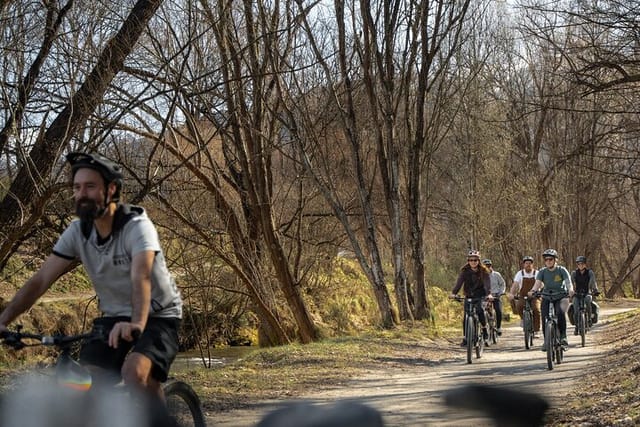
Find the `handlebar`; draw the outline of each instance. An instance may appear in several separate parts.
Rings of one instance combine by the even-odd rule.
[[[22,332],[20,327],[15,331],[5,330],[0,332],[0,339],[2,339],[2,344],[12,348],[16,350],[20,350],[26,347],[37,346],[53,346],[61,349],[69,346],[74,343],[85,339],[96,338],[103,338],[103,334],[93,331],[86,333],[71,335],[57,334],[59,335],[47,335],[35,334],[27,332]]]
[[[480,301],[485,299],[485,297],[468,297],[456,295],[451,298],[452,299],[456,301],[461,302],[469,300],[474,301]]]
[[[591,295],[595,297],[600,295],[601,293],[598,291],[594,291],[596,292],[576,292],[575,291],[574,296],[578,296],[583,297],[589,295]]]
[[[535,291],[532,296],[528,296],[528,294],[522,296],[522,298],[526,299],[535,298],[541,298],[543,295],[544,294],[540,291]],[[519,300],[521,297],[521,296],[516,294],[513,298],[515,299],[513,300]]]

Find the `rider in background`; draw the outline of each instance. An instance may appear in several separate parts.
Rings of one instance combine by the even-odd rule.
[[[470,250],[467,255],[467,262],[461,269],[455,285],[449,298],[454,298],[462,287],[465,298],[474,298],[479,300],[475,304],[475,309],[482,326],[483,337],[485,341],[488,339],[487,322],[481,298],[485,298],[492,300],[491,292],[490,273],[488,269],[480,263],[480,252],[476,250]],[[463,316],[463,337],[461,345],[463,347],[467,345],[464,328],[465,328],[465,320]]]
[[[509,300],[514,301],[516,295],[520,296],[515,302],[516,311],[522,319],[525,305],[524,298],[534,286],[538,270],[534,268],[534,259],[530,256],[526,256],[522,258],[523,268],[516,273],[508,296]],[[533,313],[534,333],[539,333],[541,326],[541,302],[539,298],[531,298],[530,303]]]
[[[573,297],[573,290],[570,275],[566,268],[557,263],[557,251],[553,249],[548,249],[543,252],[543,257],[545,266],[537,274],[535,283],[532,289],[529,293],[530,297],[535,292],[542,290],[542,316],[545,320],[549,313],[549,305],[553,302],[561,338],[562,345],[566,348],[568,345],[566,333],[567,321],[566,314],[569,304],[569,297]],[[544,344],[541,350],[546,351]]]
[[[52,285],[59,277],[73,268],[78,260],[82,263],[96,292],[103,317],[94,320],[94,328],[108,333],[108,341],[94,340],[82,343],[79,360],[86,365],[103,368],[99,371],[107,374],[93,378],[107,382],[118,382],[122,376],[126,384],[154,399],[163,398],[161,383],[166,381],[170,367],[178,351],[178,330],[182,313],[182,301],[174,281],[167,268],[156,229],[142,207],[119,203],[123,176],[120,166],[99,155],[75,152],[66,157],[71,166],[71,176],[77,219],[73,220],[61,236],[40,269],[26,282],[0,314],[0,331],[6,330],[6,326],[31,307]]]
[[[500,296],[504,294],[506,290],[506,283],[501,274],[492,268],[492,261],[489,259],[485,259],[481,262],[486,266],[490,273],[491,293],[494,297],[493,302],[496,315],[496,319],[497,335],[502,335],[501,327],[503,314],[502,303]]]
[[[597,322],[599,307],[593,300],[592,295],[596,295],[599,293],[594,272],[591,269],[587,268],[587,258],[584,256],[578,256],[576,259],[577,269],[570,274],[575,287],[575,293],[579,295],[584,295],[586,307],[591,307],[592,315],[593,323]],[[578,324],[577,319],[578,314],[577,310],[573,310],[575,327],[574,331],[574,335],[578,335],[577,324]]]

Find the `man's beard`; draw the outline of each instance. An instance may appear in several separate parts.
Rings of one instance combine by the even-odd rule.
[[[76,203],[76,215],[80,218],[81,222],[92,223],[93,221],[104,213],[104,208],[99,208],[97,203],[95,200],[88,198],[80,198]]]

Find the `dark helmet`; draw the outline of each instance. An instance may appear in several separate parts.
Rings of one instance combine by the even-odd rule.
[[[557,251],[553,249],[547,249],[542,253],[543,258],[546,257],[550,257],[557,258],[558,256]]]
[[[72,172],[72,180],[78,170],[82,168],[89,168],[95,170],[100,173],[106,184],[113,182],[116,184],[116,191],[112,199],[114,201],[119,200],[120,190],[122,186],[123,175],[121,166],[106,158],[96,153],[70,152],[66,157],[67,161],[70,163]]]
[[[529,256],[524,256],[522,259],[522,261],[523,263],[527,261],[529,261],[534,262],[534,261],[533,257]]]
[[[484,265],[491,266],[492,264],[491,260],[489,259],[484,259],[482,262]]]
[[[576,259],[576,263],[585,263],[587,262],[587,258],[584,256],[578,256]]]

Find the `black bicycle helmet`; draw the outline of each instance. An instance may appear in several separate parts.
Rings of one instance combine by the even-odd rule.
[[[113,182],[116,184],[116,191],[112,199],[114,201],[118,201],[122,185],[123,175],[121,166],[103,156],[96,153],[71,152],[65,157],[71,166],[72,174],[72,180],[78,170],[82,168],[89,168],[95,170],[100,173],[106,184]]]
[[[556,258],[558,257],[557,251],[553,249],[547,249],[542,253],[543,258],[547,257],[551,257]]]
[[[587,262],[587,258],[584,256],[578,256],[576,259],[576,263],[585,263]]]
[[[533,257],[529,256],[525,256],[522,258],[522,262],[524,262],[529,261],[534,262],[534,261]]]

